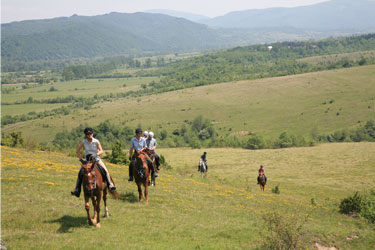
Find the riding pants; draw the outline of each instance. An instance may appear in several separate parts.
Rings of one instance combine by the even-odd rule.
[[[97,160],[97,164],[99,164],[101,168],[102,167],[105,171],[107,180],[108,180],[109,188],[110,188],[114,187],[114,183],[113,183],[108,170],[105,165],[103,161],[100,159],[98,162]]]

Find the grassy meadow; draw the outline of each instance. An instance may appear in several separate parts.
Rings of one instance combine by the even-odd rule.
[[[340,249],[371,249],[375,244],[375,226],[362,218],[338,214],[338,206],[341,199],[354,193],[375,188],[375,143],[341,143],[339,144],[325,144],[314,147],[254,151],[224,148],[220,149],[160,149],[159,153],[165,156],[172,169],[162,170],[156,186],[150,188],[149,205],[137,202],[137,191],[135,183],[127,183],[127,166],[107,165],[117,185],[121,198],[117,200],[109,199],[110,218],[102,219],[100,229],[88,226],[82,197],[78,199],[70,195],[70,191],[74,186],[79,165],[77,159],[67,157],[61,154],[1,147],[2,171],[1,181],[2,197],[2,239],[8,249],[152,249],[261,249],[268,234],[263,217],[275,212],[281,213],[285,220],[306,220],[301,231],[300,249],[313,249],[315,243],[325,246],[334,246]],[[199,157],[203,150],[207,151],[209,170],[207,177],[202,179],[196,169]],[[264,164],[268,180],[265,193],[260,192],[256,182],[257,170],[260,164]],[[273,194],[270,189],[278,184],[280,188],[280,194]]]
[[[29,140],[37,142],[50,142],[58,131],[65,129],[70,129],[85,123],[94,126],[107,119],[116,124],[124,124],[135,127],[141,124],[143,128],[151,129],[157,133],[162,129],[166,129],[170,132],[200,115],[211,120],[220,136],[239,134],[243,131],[247,131],[263,135],[264,137],[273,139],[279,136],[284,131],[297,135],[310,136],[313,130],[319,134],[330,133],[342,129],[353,128],[375,118],[375,65],[358,67],[255,80],[232,82],[199,87],[135,98],[124,98],[96,104],[89,111],[83,110],[65,116],[61,115],[11,124],[3,127],[3,132],[15,131],[22,131],[24,136]],[[50,93],[54,96],[71,94],[74,88],[78,88],[77,95],[90,96],[112,92],[121,91],[123,82],[130,82],[125,89],[138,88],[140,84],[150,82],[151,78],[121,80],[84,80],[59,83],[56,88],[60,91],[54,92],[38,92],[40,88],[49,88],[46,86],[22,90],[2,96],[3,102],[27,99],[32,94],[39,94],[35,98],[50,98]],[[12,112],[12,107],[17,105],[3,107],[3,115]],[[30,111],[31,107],[24,110]]]

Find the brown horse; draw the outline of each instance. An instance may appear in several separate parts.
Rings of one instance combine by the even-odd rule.
[[[88,220],[89,225],[96,225],[97,228],[100,228],[100,203],[103,196],[103,198],[105,209],[105,213],[104,217],[109,217],[108,207],[106,203],[108,190],[107,186],[103,179],[102,175],[99,169],[95,160],[91,159],[87,162],[82,162],[81,166],[84,171],[83,183],[83,187],[85,203],[85,208],[87,212]],[[89,199],[91,198],[94,211],[94,215],[92,219],[90,213],[90,208]],[[114,190],[113,196],[116,198],[119,194]]]
[[[259,178],[260,190],[264,192],[265,187],[266,183],[264,174],[261,174]]]
[[[143,184],[145,191],[144,189],[145,203],[148,204],[148,186],[150,179],[150,171],[149,169],[146,161],[148,157],[145,152],[140,152],[142,153],[138,153],[135,159],[135,164],[133,170],[133,175],[138,188],[139,196],[139,202],[141,202],[143,196],[142,187],[141,187]]]

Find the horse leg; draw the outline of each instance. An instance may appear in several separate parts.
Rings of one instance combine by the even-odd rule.
[[[87,213],[88,219],[88,224],[90,225],[94,225],[94,223],[92,219],[90,214],[90,210],[89,197],[85,196],[84,199],[85,197],[85,208]]]
[[[143,194],[142,192],[141,183],[137,183],[138,190],[139,194],[139,202],[141,202]]]
[[[100,206],[102,194],[101,190],[100,192],[99,190],[96,202],[96,212],[97,212],[96,214],[97,218],[96,216],[97,222],[96,227],[99,228],[101,227],[100,222]]]
[[[105,213],[104,218],[108,218],[109,217],[109,213],[106,201],[107,201],[107,189],[106,187],[103,191],[103,200],[105,208]]]
[[[145,184],[144,182],[145,190],[145,202],[147,206],[148,203],[148,179],[150,178],[147,178]]]
[[[92,220],[95,225],[97,222],[97,212],[96,207],[97,203],[95,198],[95,194],[94,197],[91,198],[93,207],[94,213]]]

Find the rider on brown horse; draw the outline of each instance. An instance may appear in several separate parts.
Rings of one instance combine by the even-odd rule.
[[[133,169],[135,166],[135,161],[136,157],[144,152],[147,148],[146,141],[144,137],[142,137],[142,129],[139,128],[135,130],[136,136],[132,138],[129,153],[129,158],[130,162],[129,167],[129,177],[128,181],[133,181]],[[147,161],[147,166],[148,164],[150,170],[153,170],[152,164],[153,163],[148,160]],[[142,169],[139,170],[142,171]]]
[[[104,179],[105,179],[110,191],[115,191],[116,188],[103,161],[101,160],[100,155],[104,152],[101,145],[99,141],[93,137],[93,132],[94,132],[92,128],[85,128],[84,132],[85,136],[83,140],[78,146],[76,152],[78,158],[82,163],[81,150],[84,146],[85,152],[85,157],[88,162],[90,157],[94,157],[97,163],[97,166],[102,169],[105,174]],[[79,172],[77,180],[75,189],[70,193],[78,197],[80,196],[83,175],[83,169],[81,168]]]
[[[265,180],[266,183],[267,181],[267,177],[265,175],[265,170],[261,164],[260,167],[258,171],[259,174],[257,179],[258,183],[256,184],[260,184],[262,175],[264,176]]]

